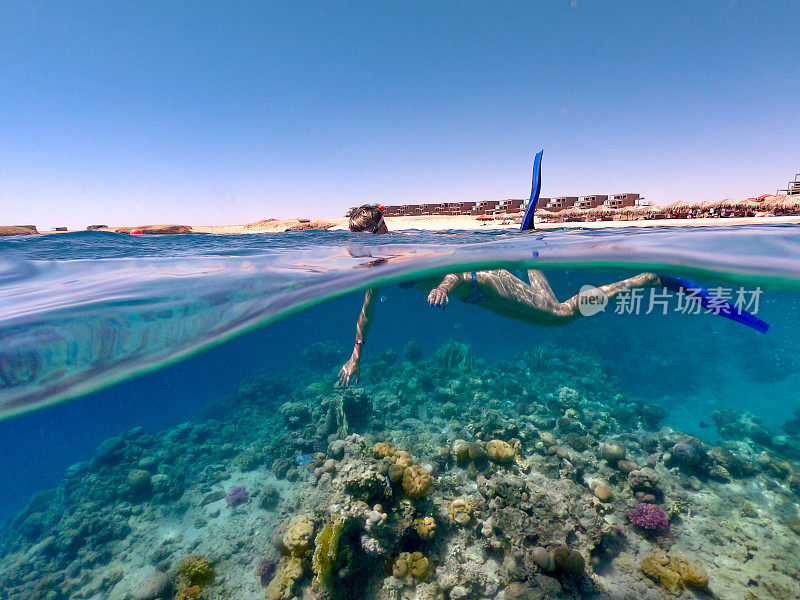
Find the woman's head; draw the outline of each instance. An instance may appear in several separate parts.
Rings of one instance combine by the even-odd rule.
[[[354,232],[388,233],[388,229],[384,221],[382,207],[375,205],[361,205],[353,210],[350,216],[349,223],[349,229]]]

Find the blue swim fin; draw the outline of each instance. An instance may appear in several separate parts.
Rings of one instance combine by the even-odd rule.
[[[535,229],[534,222],[534,213],[536,209],[541,189],[541,164],[543,149],[536,154],[534,162],[533,170],[531,194],[527,209],[523,218],[520,230],[522,232],[533,229]]]
[[[683,278],[658,275],[664,288],[677,292],[682,292],[689,296],[697,299],[702,307],[717,315],[730,319],[750,327],[762,333],[767,333],[770,325],[752,314],[717,296],[712,295],[709,291],[695,283]]]

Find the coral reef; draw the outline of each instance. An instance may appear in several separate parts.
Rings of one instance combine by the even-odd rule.
[[[175,585],[176,593],[176,600],[180,600],[194,598],[198,597],[202,590],[210,585],[213,581],[215,576],[215,572],[213,564],[206,556],[200,555],[192,555],[179,563],[176,570],[176,581]]]
[[[323,525],[314,542],[314,552],[312,560],[312,568],[313,572],[312,589],[316,594],[318,598],[322,595],[328,595],[332,582],[332,573],[336,562],[338,546],[343,529],[344,521],[340,518],[334,518]]]
[[[670,592],[676,592],[683,588],[698,590],[707,590],[709,583],[708,575],[700,565],[687,560],[668,555],[651,554],[642,559],[640,566],[641,571],[648,577]]]
[[[652,532],[661,532],[666,531],[669,527],[669,518],[666,512],[658,504],[643,503],[639,503],[634,510],[628,513],[628,518],[632,524],[645,530]]]
[[[5,528],[0,546],[0,600],[134,600],[259,597],[275,600],[316,597],[331,600],[570,600],[630,597],[650,600],[694,590],[725,598],[780,599],[800,597],[795,548],[800,530],[800,486],[795,421],[786,421],[786,435],[776,435],[750,415],[725,408],[714,416],[724,442],[692,436],[660,425],[661,407],[626,395],[614,379],[584,353],[550,347],[533,350],[511,361],[486,364],[463,344],[447,344],[425,360],[420,347],[411,345],[400,362],[392,351],[362,365],[364,387],[341,391],[331,383],[342,349],[324,344],[309,348],[303,366],[245,381],[236,393],[197,422],[180,424],[154,436],[138,428],[105,440],[94,457],[69,469],[58,488],[39,495]]]
[[[414,529],[419,537],[424,540],[430,540],[436,535],[436,523],[433,517],[428,516],[414,520]]]
[[[429,471],[420,465],[411,465],[403,470],[402,485],[403,489],[407,495],[413,498],[418,498],[425,495],[431,488],[433,484],[433,479]]]
[[[403,581],[408,584],[412,585],[427,578],[429,574],[430,566],[429,560],[420,552],[403,552],[395,560],[392,567],[392,575],[396,578]]]
[[[268,600],[289,600],[293,597],[295,588],[303,575],[304,568],[302,559],[296,556],[290,556],[280,563],[274,576],[266,588],[266,596]]]
[[[561,544],[553,550],[553,563],[555,568],[570,576],[575,577],[582,575],[585,569],[585,561],[582,555],[577,550],[571,549],[565,544]]]
[[[470,497],[465,498],[458,498],[452,501],[449,508],[449,512],[455,522],[456,523],[461,526],[467,525],[471,520],[473,514],[476,509],[476,503],[474,499]]]
[[[226,493],[224,499],[228,507],[232,508],[247,502],[249,499],[249,494],[244,486],[234,486]]]
[[[514,461],[516,453],[513,447],[508,443],[502,440],[493,439],[488,442],[486,446],[486,452],[489,460],[498,464],[506,464]]]
[[[289,524],[283,536],[282,540],[283,546],[290,555],[297,557],[304,557],[308,550],[313,536],[314,528],[314,523],[308,515],[301,514],[294,517]]]

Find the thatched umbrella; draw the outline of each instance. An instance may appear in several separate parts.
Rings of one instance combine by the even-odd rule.
[[[693,209],[695,209],[706,212],[712,209],[717,209],[721,207],[721,201],[704,201],[693,204]]]
[[[666,206],[658,205],[650,205],[645,208],[649,209],[649,213],[653,214],[655,219],[662,219],[667,218],[668,211]]]
[[[662,207],[651,205],[642,205],[636,207],[636,212],[634,213],[638,216],[648,216],[656,211],[656,209],[661,209]]]
[[[772,211],[777,209],[781,207],[782,203],[787,199],[787,195],[779,195],[764,199],[760,204],[760,210],[767,211]]]
[[[640,206],[627,207],[629,208],[626,212],[629,220],[636,220],[642,217],[648,217],[653,211],[651,206],[644,205]]]
[[[566,209],[558,212],[557,215],[559,217],[563,217],[567,218],[571,220],[576,220],[580,217],[581,221],[586,215],[586,211],[582,209],[576,208],[572,208]]]
[[[613,216],[615,210],[606,206],[598,206],[589,209],[585,211],[589,218],[600,217],[606,217]]]
[[[617,215],[623,217],[622,221],[623,220],[630,220],[635,217],[639,208],[638,206],[629,206],[616,209]]]
[[[675,212],[680,215],[686,215],[689,211],[693,209],[693,205],[685,200],[681,200],[670,204],[665,207],[670,213]]]
[[[731,200],[729,199],[722,202],[721,206],[726,209],[733,211],[735,215],[740,215],[745,216],[749,213],[754,213],[763,209],[762,203],[747,199]]]
[[[781,210],[786,212],[795,213],[800,211],[800,197],[793,197],[785,196],[776,204],[776,209]]]

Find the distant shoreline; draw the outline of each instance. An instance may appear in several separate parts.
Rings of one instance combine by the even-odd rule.
[[[200,226],[154,225],[135,227],[111,227],[99,230],[125,233],[141,228],[144,233],[189,233],[230,234],[271,233],[308,230],[348,230],[348,219],[343,217],[330,219],[271,219],[243,225],[216,225]],[[800,215],[774,217],[707,218],[618,221],[560,222],[535,223],[536,229],[543,230],[565,228],[604,229],[609,228],[703,226],[733,226],[755,224],[800,224]],[[510,219],[480,220],[476,217],[463,215],[455,216],[425,216],[385,217],[390,231],[420,230],[431,231],[460,230],[474,231],[493,230],[516,230],[520,225]],[[42,234],[59,234],[63,231],[38,231]]]
[[[536,228],[542,230],[564,228],[609,228],[679,226],[728,226],[754,224],[800,223],[800,215],[794,216],[772,217],[711,218],[620,221],[563,222],[535,223]],[[472,216],[423,216],[385,217],[390,232],[410,230],[440,231],[453,230],[481,231],[486,230],[519,230],[519,224],[507,219],[498,219],[490,221],[482,221]],[[312,229],[348,230],[348,218],[304,220],[296,219],[253,223],[245,225],[205,226],[193,226],[191,231],[201,233],[224,234],[267,233],[283,232],[289,229],[297,230],[301,228]]]

